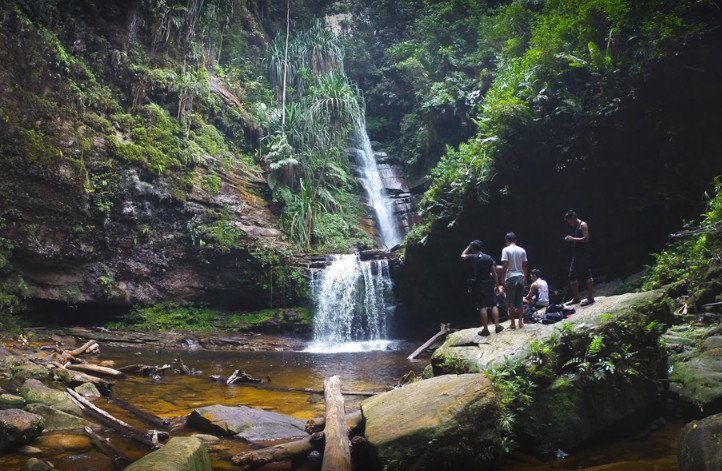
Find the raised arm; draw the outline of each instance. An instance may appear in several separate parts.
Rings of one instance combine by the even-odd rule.
[[[471,249],[471,245],[468,245],[461,254],[461,259],[463,260],[467,258]]]

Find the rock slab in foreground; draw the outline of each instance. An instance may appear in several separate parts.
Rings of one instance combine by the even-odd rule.
[[[72,415],[53,408],[45,404],[36,403],[26,406],[27,411],[40,416],[44,419],[45,427],[45,432],[61,431],[66,430],[81,429],[92,424],[83,418]]]
[[[718,328],[710,331],[703,339],[698,347],[692,351],[671,360],[671,370],[669,374],[670,391],[678,396],[683,403],[707,413],[713,413],[722,412],[722,331]]]
[[[207,450],[199,439],[192,437],[173,437],[163,447],[156,451],[149,454],[127,467],[124,471],[212,471],[211,461]]]
[[[722,414],[717,414],[701,420],[691,422],[684,427],[680,435],[678,454],[678,458],[681,471],[722,471]]]
[[[489,380],[483,374],[465,374],[461,375],[446,375],[410,384],[401,388],[378,395],[363,402],[361,407],[365,422],[365,436],[377,451],[381,466],[385,469],[443,470],[476,469],[491,462],[499,451],[499,437],[497,428],[500,412],[496,393]]]
[[[250,442],[262,442],[286,439],[301,438],[307,436],[304,421],[285,415],[244,406],[232,407],[220,405],[215,405],[196,409],[188,416],[187,423],[193,427],[213,434],[232,435]]]
[[[46,404],[60,411],[80,417],[82,413],[81,409],[75,404],[65,392],[50,388],[46,386],[38,380],[34,379],[27,379],[23,385],[18,388],[18,392],[29,404],[36,403]]]
[[[42,432],[44,425],[43,417],[18,409],[9,409],[5,410],[0,410],[0,452],[15,448],[31,442],[37,438]]]

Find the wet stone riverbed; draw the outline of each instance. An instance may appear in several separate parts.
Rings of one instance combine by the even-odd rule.
[[[111,395],[177,424],[171,435],[189,435],[203,432],[184,427],[182,418],[198,407],[216,404],[231,406],[244,405],[290,415],[303,420],[324,414],[324,403],[320,394],[288,389],[322,389],[324,378],[339,374],[345,390],[368,391],[381,391],[389,387],[410,370],[420,372],[426,361],[409,362],[405,357],[415,345],[399,344],[397,350],[326,354],[292,351],[251,352],[198,350],[181,352],[184,364],[200,373],[194,376],[183,376],[170,372],[158,378],[130,376],[116,382]],[[682,424],[672,421],[651,434],[634,438],[611,437],[576,451],[562,460],[551,458],[541,459],[516,452],[499,466],[502,471],[561,469],[614,470],[676,470],[676,440]],[[40,454],[33,455],[49,461],[60,471],[110,471],[114,469],[110,459],[93,448],[81,432],[73,438],[68,433],[43,435],[33,446],[40,449]],[[136,363],[153,365],[172,364],[179,351],[103,347],[98,360],[113,360],[118,367]],[[251,449],[249,445],[234,439],[223,438],[208,446],[215,469],[235,469],[229,460],[232,455]],[[271,382],[260,386],[220,384],[209,380],[210,375],[227,376],[239,368],[256,377],[271,377]],[[150,450],[104,429],[100,434],[111,439],[112,443],[134,461]],[[121,419],[141,428],[149,428],[146,424],[103,398],[95,403]],[[16,453],[0,455],[0,470],[18,470],[29,456]],[[347,396],[347,409],[353,409],[364,398],[356,396]],[[288,470],[291,465],[280,463],[263,469]],[[307,462],[303,470],[319,469],[319,463]]]

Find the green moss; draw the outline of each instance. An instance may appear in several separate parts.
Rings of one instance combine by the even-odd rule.
[[[155,331],[173,330],[186,331],[234,331],[248,329],[298,331],[306,331],[312,326],[312,314],[307,308],[284,308],[268,309],[250,312],[236,313],[200,306],[179,306],[168,302],[134,310],[123,321],[106,324],[110,328]]]
[[[32,163],[47,164],[54,162],[62,158],[62,152],[56,147],[51,144],[46,136],[39,130],[32,129],[28,130],[21,130],[20,135],[20,147],[25,159]]]
[[[222,180],[219,176],[214,173],[209,173],[203,177],[201,185],[202,188],[209,193],[215,195],[220,193],[221,188]]]

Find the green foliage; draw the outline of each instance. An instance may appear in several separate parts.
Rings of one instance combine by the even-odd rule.
[[[517,448],[516,436],[514,428],[516,419],[532,402],[535,385],[524,372],[525,368],[522,361],[508,362],[500,365],[493,364],[484,372],[490,380],[498,393],[501,409],[501,416],[497,425],[501,436],[501,445],[504,452],[508,453]]]
[[[269,78],[275,89],[279,108],[269,115],[269,135],[266,139],[265,159],[272,171],[267,180],[274,193],[274,200],[281,205],[283,222],[290,239],[307,249],[314,245],[340,250],[347,249],[355,242],[367,242],[357,229],[357,221],[361,211],[357,200],[351,197],[355,192],[345,151],[349,134],[363,124],[363,104],[357,92],[343,72],[344,48],[340,39],[320,23],[316,23],[313,27],[289,38],[288,63],[284,61],[286,37],[280,34],[269,46]],[[286,105],[283,109],[283,77],[285,67],[287,75]]]
[[[219,193],[221,189],[221,185],[222,181],[220,176],[219,176],[214,173],[207,173],[203,178],[201,185],[202,188],[209,193],[215,195]]]
[[[684,231],[661,252],[655,255],[655,263],[646,273],[644,279],[644,289],[655,289],[670,283],[679,282],[690,282],[694,284],[700,281],[708,267],[715,261],[719,262],[719,255],[722,251],[722,180],[717,179],[715,183],[715,195],[709,200],[707,211],[702,214],[701,221],[697,223],[688,223]]]
[[[214,309],[203,306],[182,306],[171,303],[162,303],[151,306],[135,309],[121,321],[107,323],[106,327],[116,329],[126,329],[161,332],[170,330],[177,331],[237,331],[243,329],[261,329],[284,328],[290,331],[298,329],[307,330],[312,324],[312,315],[306,308],[279,309],[268,309],[250,312],[237,313]]]

